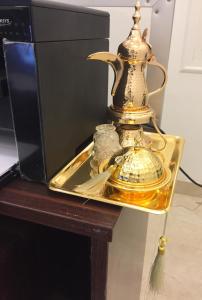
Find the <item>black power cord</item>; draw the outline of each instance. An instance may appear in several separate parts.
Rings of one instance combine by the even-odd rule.
[[[202,184],[199,183],[194,180],[181,166],[180,169],[180,170],[185,176],[186,177],[195,185],[201,188],[202,188]],[[148,127],[150,129],[155,130],[155,129],[152,125],[148,124],[145,126]],[[160,128],[159,129],[162,134],[166,134],[165,131]]]

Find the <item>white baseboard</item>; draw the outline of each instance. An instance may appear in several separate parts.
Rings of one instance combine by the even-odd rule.
[[[198,187],[192,183],[191,182],[177,181],[176,188],[175,192],[181,194],[183,194],[195,197],[202,197],[202,188]]]

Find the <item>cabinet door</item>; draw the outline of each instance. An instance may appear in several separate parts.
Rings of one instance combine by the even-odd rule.
[[[187,0],[183,1],[183,6],[181,1],[177,0],[176,5],[172,39],[171,42],[171,52],[169,64],[169,79],[167,88],[163,116],[163,120],[162,127],[168,132],[183,136],[186,141],[186,146],[184,150],[182,165],[192,177],[199,182],[202,181],[202,174],[201,170],[202,160],[201,152],[202,146],[202,137],[201,133],[202,121],[202,84],[202,40],[200,37],[200,32],[202,24],[201,12],[202,8],[202,2],[198,0]],[[181,175],[180,180],[184,181],[185,177]]]

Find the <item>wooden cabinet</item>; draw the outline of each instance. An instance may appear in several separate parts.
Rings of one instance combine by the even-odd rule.
[[[134,237],[134,228],[133,224],[134,216],[133,211],[118,207],[76,197],[64,195],[49,191],[46,186],[27,182],[17,179],[0,190],[0,219],[13,225],[15,229],[20,224],[20,231],[31,232],[28,239],[29,251],[26,252],[22,246],[21,258],[23,262],[23,256],[27,259],[26,268],[22,269],[32,278],[29,287],[35,295],[35,299],[42,300],[98,300],[133,299],[139,299],[141,277],[137,278],[137,268],[141,268],[142,261],[137,262],[134,256],[135,248],[139,247]],[[16,295],[16,299],[4,298],[10,300],[18,300]],[[15,264],[13,264],[13,272],[15,272]],[[1,236],[0,238],[0,249],[1,247]]]

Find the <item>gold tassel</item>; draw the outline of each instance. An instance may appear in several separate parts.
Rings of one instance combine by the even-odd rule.
[[[163,288],[164,284],[164,272],[165,254],[165,250],[167,242],[167,238],[165,236],[161,236],[159,241],[158,252],[152,266],[150,277],[150,289],[155,293],[157,293]]]
[[[164,274],[165,256],[165,252],[167,243],[167,239],[165,235],[166,233],[166,228],[168,220],[168,211],[165,216],[164,226],[163,231],[163,235],[160,237],[159,242],[158,251],[155,259],[152,266],[151,270],[149,283],[150,287],[150,290],[155,293],[158,293],[164,286]]]
[[[90,195],[94,195],[94,196],[102,194],[103,191],[105,187],[105,185],[107,181],[110,177],[115,169],[115,167],[116,166],[112,165],[106,171],[102,173],[97,175],[91,179],[84,183],[75,187],[74,190],[75,191],[78,193]]]

